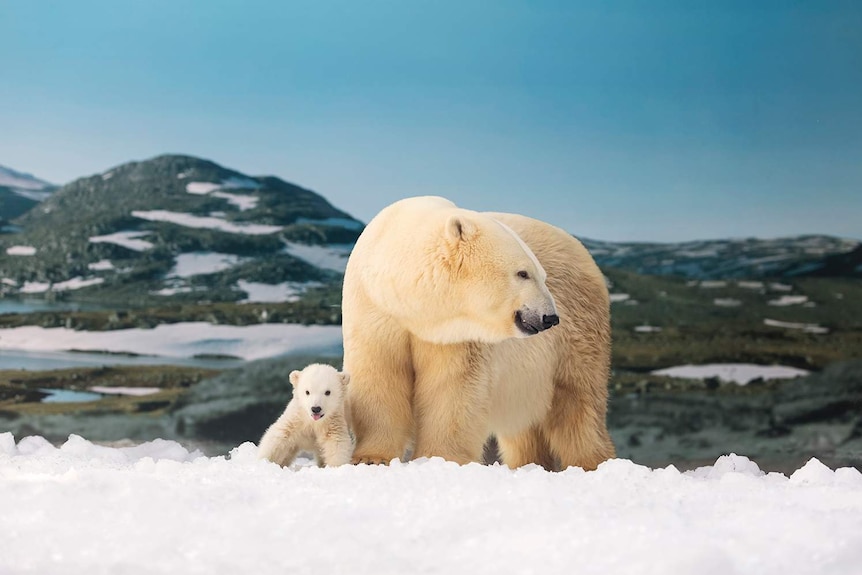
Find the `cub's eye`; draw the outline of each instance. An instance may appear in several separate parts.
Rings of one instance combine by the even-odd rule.
[[[526,271],[522,270],[517,272],[517,276],[522,279],[529,279],[529,273]]]
[[[310,395],[310,393],[307,389],[306,391],[306,395]]]
[[[329,396],[331,393],[331,391],[327,390],[325,393],[326,396]]]

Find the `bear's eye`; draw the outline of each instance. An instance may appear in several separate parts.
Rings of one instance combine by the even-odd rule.
[[[522,270],[517,272],[517,276],[522,279],[529,279],[529,273],[526,271]]]
[[[307,389],[306,391],[306,395],[310,395],[310,393]]]
[[[329,396],[331,393],[328,389],[325,393],[326,396]]]

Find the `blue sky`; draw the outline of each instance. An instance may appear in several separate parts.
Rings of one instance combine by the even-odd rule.
[[[249,174],[273,174],[319,192],[337,206],[366,221],[391,201],[410,195],[439,194],[472,209],[519,212],[552,222],[578,235],[609,240],[675,240],[816,233],[862,238],[862,2],[775,1],[523,2],[232,1],[0,0],[0,163],[60,183],[128,161],[173,152],[200,156]]]

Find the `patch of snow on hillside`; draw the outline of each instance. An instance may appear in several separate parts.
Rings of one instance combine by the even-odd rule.
[[[110,234],[100,236],[90,237],[88,242],[95,243],[111,243],[131,250],[140,252],[148,250],[154,247],[153,243],[138,238],[149,236],[151,232],[143,231],[121,231]]]
[[[49,282],[26,281],[19,291],[22,293],[30,294],[41,293],[47,292],[50,289],[51,285]]]
[[[829,329],[815,324],[791,322],[782,321],[766,318],[763,323],[768,326],[788,329],[801,330],[806,333],[819,334],[825,334],[829,333]]]
[[[640,333],[657,333],[662,331],[662,328],[660,327],[645,324],[634,327],[634,331]]]
[[[697,379],[704,379],[716,377],[722,381],[744,385],[755,379],[761,378],[765,380],[793,378],[808,375],[808,371],[787,366],[725,363],[727,364],[684,365],[666,368],[652,371],[651,374],[678,378]]]
[[[742,303],[740,300],[732,298],[716,298],[712,301],[714,305],[720,307],[739,307]]]
[[[723,288],[727,286],[727,282],[722,280],[704,280],[699,282],[699,286],[702,288],[709,289]]]
[[[200,355],[225,355],[251,360],[280,355],[294,351],[333,348],[341,344],[341,326],[281,324],[260,324],[248,326],[215,325],[203,322],[182,322],[174,324],[163,324],[151,329],[134,328],[101,332],[79,331],[63,328],[43,328],[39,326],[25,326],[0,330],[0,350],[49,351],[95,351],[188,358]]]
[[[282,227],[278,226],[248,223],[234,223],[220,218],[196,216],[191,214],[164,210],[151,210],[149,211],[133,211],[131,215],[144,220],[164,222],[199,229],[211,229],[231,233],[249,235],[267,235],[280,231]]]
[[[88,264],[88,269],[92,271],[107,271],[115,269],[113,263],[109,260],[100,260],[100,261]]]
[[[15,245],[10,247],[6,249],[6,254],[13,256],[34,256],[37,252],[37,248],[32,246]]]
[[[231,177],[219,183],[205,182],[189,182],[186,186],[186,191],[191,194],[204,195],[220,190],[231,189],[260,189],[261,185],[257,182],[251,179],[235,177]]]
[[[65,281],[56,283],[51,286],[51,290],[56,292],[59,291],[63,291],[76,290],[100,284],[104,282],[104,278],[100,278],[102,277],[85,279],[79,276]]]
[[[237,255],[211,252],[192,252],[180,254],[176,257],[175,264],[166,277],[188,278],[193,276],[220,272],[230,268],[245,260]]]
[[[108,395],[142,396],[155,394],[161,391],[162,389],[158,387],[128,387],[118,386],[114,387],[104,386],[92,386],[87,389],[93,392]]]
[[[300,217],[294,222],[297,224],[312,224],[339,227],[352,230],[362,230],[365,225],[361,222],[346,218],[336,218],[316,219],[304,218]]]
[[[769,290],[784,292],[788,292],[793,290],[793,286],[791,285],[775,282],[769,284]]]
[[[611,303],[623,302],[630,299],[630,294],[624,293],[610,293],[609,298]]]
[[[191,194],[200,195],[205,195],[221,188],[221,185],[217,183],[203,182],[189,182],[186,186],[186,191]]]
[[[259,575],[298,573],[385,575],[406,573],[451,574],[555,573],[653,575],[809,574],[858,575],[862,555],[862,474],[854,468],[830,469],[814,458],[790,476],[763,472],[753,460],[732,454],[685,474],[671,466],[655,470],[621,459],[608,461],[589,474],[577,468],[553,474],[533,465],[514,470],[503,466],[459,465],[437,458],[380,466],[314,467],[306,458],[288,469],[258,458],[255,445],[244,442],[227,457],[206,457],[175,442],[160,439],[130,447],[105,447],[73,434],[58,448],[39,436],[19,438],[0,433],[0,523],[4,528],[0,572],[87,575],[95,573],[252,573]]]
[[[322,285],[318,282],[285,282],[277,284],[269,284],[239,280],[237,286],[239,290],[245,292],[248,296],[239,303],[272,303],[297,301],[306,290],[312,287],[318,287]]]
[[[353,248],[353,244],[332,244],[327,246],[303,244],[286,241],[284,251],[289,254],[305,261],[319,268],[343,273],[346,266],[348,257]]]
[[[169,286],[156,291],[151,291],[151,295],[167,296],[171,296],[184,293],[189,293],[201,291],[206,291],[206,288],[202,286]]]
[[[765,286],[762,281],[738,281],[737,286],[744,289],[763,289]]]
[[[241,211],[253,209],[258,205],[259,198],[255,196],[251,196],[227,193],[227,192],[216,191],[211,194],[212,196],[227,200],[231,204],[237,207]]]
[[[777,306],[781,307],[795,305],[800,305],[805,303],[808,301],[808,297],[803,295],[781,295],[778,299],[770,300],[766,303],[771,306]]]
[[[109,171],[105,173],[100,177],[104,180],[107,180],[111,178],[114,174],[113,171]]]
[[[0,281],[3,285],[11,286],[12,287],[16,287],[19,283],[15,280],[10,278],[3,278]]]

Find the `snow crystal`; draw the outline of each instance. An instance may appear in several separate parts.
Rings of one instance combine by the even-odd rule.
[[[713,466],[682,474],[672,466],[654,470],[623,460],[610,460],[591,473],[575,468],[552,474],[534,465],[512,471],[504,466],[458,465],[435,458],[386,466],[313,467],[307,460],[287,469],[257,458],[257,449],[249,442],[234,449],[229,457],[205,457],[171,441],[158,440],[131,447],[118,448],[96,445],[74,434],[58,449],[40,437],[15,438],[0,433],[0,573],[103,573],[254,573],[260,575],[291,573],[347,573],[384,575],[406,573],[530,573],[727,575],[732,573],[857,575],[862,558],[862,486],[854,469],[824,470],[810,463],[788,478],[780,474],[764,475],[753,461],[733,455],[720,458]]]
[[[191,214],[164,210],[151,210],[149,211],[133,211],[131,215],[135,217],[150,221],[166,222],[188,227],[200,229],[212,229],[230,233],[252,235],[268,235],[282,230],[281,226],[246,223],[234,223],[220,218],[196,216]]]
[[[652,374],[678,378],[701,379],[716,377],[723,381],[736,383],[740,385],[744,385],[755,379],[760,378],[766,380],[792,378],[807,375],[808,371],[787,366],[725,363],[721,364],[688,365],[671,367],[652,371]]]
[[[353,244],[331,244],[326,246],[302,244],[291,242],[285,242],[285,246],[284,251],[319,268],[332,270],[341,273],[345,270],[348,258],[353,247]]]
[[[121,231],[110,234],[100,236],[90,237],[88,242],[95,243],[109,243],[121,246],[134,251],[145,251],[155,247],[152,243],[138,238],[148,236],[151,232],[141,231]]]
[[[6,249],[6,254],[14,256],[33,256],[37,253],[37,248],[30,246],[15,245],[10,247]]]
[[[293,351],[317,349],[331,349],[341,344],[341,326],[282,324],[262,324],[246,326],[215,325],[202,322],[183,322],[174,324],[163,324],[151,329],[134,328],[100,332],[80,331],[64,328],[45,328],[38,326],[24,326],[0,330],[0,350],[49,351],[97,351],[188,358],[201,355],[225,355],[250,360],[276,356]]]

